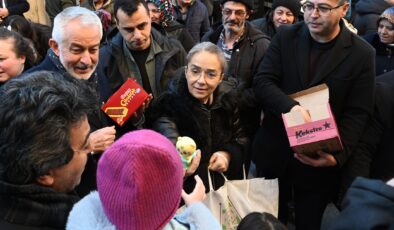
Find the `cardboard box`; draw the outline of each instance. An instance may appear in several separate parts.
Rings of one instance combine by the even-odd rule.
[[[312,120],[312,122],[305,122],[303,117],[300,111],[290,112],[282,115],[291,148],[297,153],[305,154],[311,156],[316,156],[316,152],[319,150],[329,153],[339,151],[343,149],[336,123],[329,104],[329,90],[326,84],[323,84],[291,95],[289,96],[299,102],[301,106],[308,110]]]
[[[108,100],[102,107],[101,109],[112,119],[121,127],[140,106],[141,106],[148,96],[146,92],[136,81],[129,78]]]

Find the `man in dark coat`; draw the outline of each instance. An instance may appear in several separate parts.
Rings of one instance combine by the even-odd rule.
[[[131,1],[125,0],[115,0],[114,5],[114,10],[117,21],[117,30],[112,31],[110,35],[108,44],[100,49],[100,61],[97,70],[99,76],[103,76],[104,78],[100,93],[105,100],[118,90],[127,79],[133,78],[151,95],[136,115],[139,121],[139,125],[143,124],[144,119],[143,115],[152,97],[156,97],[165,90],[168,82],[177,69],[185,65],[186,61],[186,54],[181,44],[176,40],[171,38],[167,38],[159,32],[151,27],[151,20],[149,14],[149,10],[144,0]],[[136,129],[136,125],[130,122],[126,122],[122,129],[117,130],[119,135],[131,130]]]
[[[228,68],[225,74],[225,79],[235,80],[238,83],[236,87],[238,91],[237,102],[240,108],[241,122],[248,136],[252,138],[259,124],[260,118],[260,108],[257,102],[252,88],[253,78],[257,71],[259,65],[269,45],[269,38],[263,33],[252,26],[247,20],[249,16],[251,8],[251,3],[247,0],[238,0],[230,1],[226,0],[222,2],[222,12],[230,12],[229,16],[224,14],[222,19],[223,24],[210,30],[202,39],[202,41],[209,41],[217,45],[225,54]],[[242,16],[232,12],[241,12]]]
[[[94,92],[83,82],[74,78],[67,74],[63,75],[56,72],[41,71],[25,75],[11,80],[1,88],[0,99],[0,156],[0,229],[4,230],[33,229],[65,229],[67,218],[72,207],[79,199],[73,190],[79,183],[90,151],[89,142],[90,127],[86,115],[94,110],[95,101]]]
[[[263,105],[265,116],[254,142],[252,160],[256,163],[259,174],[268,178],[273,177],[279,177],[280,185],[280,197],[279,218],[285,221],[287,212],[286,208],[287,198],[293,189],[294,193],[296,224],[296,229],[319,229],[323,212],[328,202],[332,201],[338,187],[339,173],[339,168],[343,166],[358,141],[367,121],[373,110],[374,72],[374,49],[363,40],[349,31],[340,19],[345,16],[349,5],[345,0],[310,0],[303,4],[304,16],[304,21],[291,26],[284,26],[273,39],[255,78],[255,93],[257,98]],[[308,113],[294,100],[287,95],[324,83],[328,85],[330,98],[329,102],[338,126],[341,139],[344,147],[343,151],[327,153],[322,151],[316,153],[317,157],[313,158],[300,154],[296,154],[290,149],[281,114],[291,111],[302,111],[305,115],[304,119],[310,120]]]
[[[345,194],[346,190],[357,176],[369,177],[374,179],[387,180],[394,178],[394,146],[393,142],[394,136],[394,71],[391,71],[376,78],[376,85],[375,104],[373,117],[369,121],[366,129],[363,134],[357,147],[345,166],[342,181],[341,197]]]

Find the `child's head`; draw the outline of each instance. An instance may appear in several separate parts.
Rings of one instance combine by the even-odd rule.
[[[271,214],[267,213],[263,213],[253,212],[244,217],[240,223],[237,228],[237,230],[286,230],[287,228],[275,217]]]
[[[119,229],[159,229],[165,226],[173,217],[180,203],[183,180],[183,169],[181,160],[179,155],[173,144],[165,137],[153,131],[145,130],[142,130],[129,133],[123,136],[108,149],[104,153],[99,162],[97,174],[97,183],[100,199],[108,219]]]

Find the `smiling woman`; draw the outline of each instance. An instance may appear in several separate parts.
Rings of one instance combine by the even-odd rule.
[[[239,115],[232,90],[234,85],[222,79],[225,68],[225,60],[222,52],[214,43],[204,42],[193,47],[187,57],[187,66],[181,70],[171,84],[168,90],[157,99],[152,106],[150,116],[153,122],[153,128],[167,137],[175,144],[177,136],[188,136],[195,140],[197,146],[201,151],[201,162],[195,173],[201,177],[206,187],[209,188],[207,175],[208,169],[211,171],[215,189],[224,184],[223,177],[217,173],[224,172],[229,179],[242,178],[242,167],[246,146],[248,141],[239,123]],[[194,187],[195,182],[192,176],[184,181],[184,189],[189,193]]]
[[[0,28],[0,84],[2,84],[12,78],[20,74],[29,68],[35,63],[36,59],[34,48],[30,45],[28,41],[22,37],[19,33],[3,28]]]
[[[394,69],[394,61],[393,57],[394,45],[394,7],[390,7],[383,12],[379,18],[377,22],[378,29],[377,33],[375,33],[364,36],[364,39],[370,43],[374,47],[376,51],[376,74],[377,76],[390,71]]]

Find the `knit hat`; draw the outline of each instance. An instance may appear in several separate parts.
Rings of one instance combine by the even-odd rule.
[[[241,3],[245,5],[248,9],[248,10],[252,10],[256,7],[254,7],[254,1],[256,0],[222,0],[220,1],[221,5],[224,5],[226,2],[231,1]]]
[[[392,24],[394,25],[394,6],[392,7],[390,7],[385,10],[384,11],[380,16],[380,17],[377,22],[378,25],[382,19],[386,19],[387,20]]]
[[[160,16],[160,23],[161,23],[165,26],[167,26],[167,23],[174,20],[174,8],[171,0],[148,0],[145,2],[149,3],[153,3],[161,11]]]
[[[137,229],[161,229],[171,220],[178,208],[180,202],[183,183],[183,169],[181,159],[174,145],[165,137],[158,133],[148,130],[140,130],[127,133],[118,140],[107,149],[102,156],[99,162],[97,172],[97,183],[99,195],[106,215],[111,222],[120,230]]]
[[[272,4],[272,11],[274,11],[277,7],[282,6],[288,8],[293,14],[296,18],[298,17],[300,12],[301,6],[300,0],[274,0]]]

